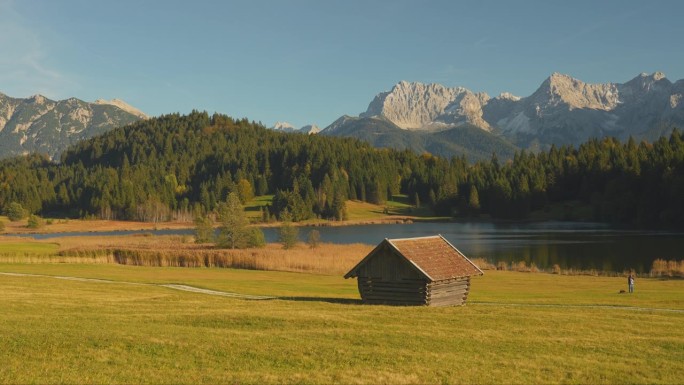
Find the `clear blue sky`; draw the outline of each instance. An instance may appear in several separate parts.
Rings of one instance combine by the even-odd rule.
[[[115,0],[0,0],[0,92],[19,98],[39,93],[56,100],[72,97],[87,100],[119,98],[153,116],[171,112],[189,113],[193,108],[261,121],[269,126],[281,119],[298,127],[313,122],[323,128],[343,114],[355,115],[365,110],[375,94],[388,90],[400,80],[461,86],[495,95],[507,91],[523,97],[531,94],[550,73],[561,72],[587,82],[624,82],[643,72],[664,71],[671,81],[684,78],[684,1],[535,1],[269,0],[230,1],[226,0]]]

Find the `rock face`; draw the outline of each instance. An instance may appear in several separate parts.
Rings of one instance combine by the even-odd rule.
[[[120,99],[113,99],[109,101],[102,99],[95,100],[95,104],[108,105],[112,105],[117,107],[125,111],[142,119],[146,119],[149,117],[145,113],[130,105]]]
[[[313,124],[309,125],[306,125],[300,128],[299,132],[307,134],[316,134],[320,132],[321,130],[317,125]]]
[[[274,126],[270,128],[277,131],[288,132],[292,132],[296,131],[296,128],[288,122],[283,122],[279,121],[274,124]]]
[[[313,124],[304,126],[299,129],[297,129],[291,124],[287,122],[282,122],[280,121],[275,123],[270,129],[283,132],[296,132],[308,134],[318,134],[321,130],[317,125]]]
[[[99,101],[95,103],[88,103],[75,98],[58,101],[51,100],[41,95],[36,95],[25,99],[8,97],[0,92],[0,158],[36,152],[45,154],[54,159],[58,159],[61,153],[70,145],[80,140],[92,137],[117,127],[131,123],[146,117],[143,113],[119,100],[109,102]],[[128,106],[124,110],[121,106]]]
[[[378,94],[359,117],[366,118],[374,117],[385,119],[406,130],[441,131],[465,125],[476,126],[483,130],[501,135],[522,148],[540,149],[547,148],[551,145],[578,144],[594,137],[615,136],[621,139],[631,137],[652,140],[664,134],[668,134],[672,127],[684,125],[684,79],[672,83],[660,71],[649,75],[644,73],[623,84],[618,83],[590,84],[563,74],[554,73],[530,96],[521,98],[505,93],[492,99],[486,93],[474,93],[462,87],[450,88],[435,84],[400,82],[389,91]],[[329,127],[332,132],[343,123],[338,120]]]
[[[475,94],[462,87],[448,88],[438,84],[411,83],[403,81],[393,87],[391,91],[378,94],[370,104],[366,112],[361,114],[360,117],[366,117],[383,116],[401,128],[411,130],[438,130],[465,124],[473,124],[489,131],[489,124],[482,119],[482,107],[490,97],[486,94],[482,93]]]

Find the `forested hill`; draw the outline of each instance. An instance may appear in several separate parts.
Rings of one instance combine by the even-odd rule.
[[[432,206],[438,214],[475,217],[484,214],[497,218],[524,219],[533,211],[575,200],[592,209],[594,220],[652,226],[684,227],[684,141],[679,130],[653,143],[629,141],[625,144],[611,138],[590,141],[578,147],[566,146],[535,154],[524,152],[517,153],[512,161],[501,162],[494,156],[488,161],[470,164],[463,158],[448,159],[405,151],[378,149],[355,139],[275,132],[245,119],[239,121],[223,115],[194,112],[186,116],[168,115],[135,123],[80,143],[63,154],[61,163],[57,164],[35,155],[0,161],[0,208],[5,212],[13,201],[19,203],[32,213],[157,221],[178,217],[192,218],[197,213],[211,211],[233,191],[245,202],[255,195],[275,194],[269,213],[277,216],[286,207],[297,220],[315,217],[342,219],[347,199],[383,203],[390,194],[406,193],[412,201]]]
[[[399,194],[404,159],[418,159],[415,155],[405,152],[378,150],[355,139],[332,138],[312,135],[278,133],[246,120],[236,120],[223,115],[194,112],[186,116],[174,114],[135,123],[79,143],[64,153],[59,165],[44,164],[35,158],[8,160],[3,168],[4,178],[13,178],[13,183],[6,185],[0,205],[17,200],[33,212],[65,212],[74,215],[96,215],[107,218],[132,219],[164,218],[175,213],[211,210],[232,191],[240,191],[244,201],[253,195],[276,194],[273,210],[277,214],[281,208],[288,207],[298,220],[318,215],[325,217],[340,216],[332,207],[336,197],[339,202],[349,198],[382,202],[389,192]],[[20,181],[8,174],[7,168],[14,163],[18,174],[27,161],[36,172]]]

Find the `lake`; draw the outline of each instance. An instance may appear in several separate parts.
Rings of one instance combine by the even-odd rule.
[[[445,223],[427,223],[345,226],[300,227],[299,238],[305,241],[310,230],[315,229],[320,232],[322,242],[342,244],[359,243],[374,245],[386,238],[406,238],[440,234],[470,258],[483,258],[495,264],[499,261],[533,263],[539,268],[550,269],[555,263],[564,269],[598,270],[621,272],[627,269],[633,269],[639,273],[649,272],[654,259],[684,260],[684,233],[678,232],[635,230],[625,230],[598,223],[557,222],[522,223],[449,222]],[[99,236],[143,233],[166,234],[192,234],[192,229],[180,230],[134,231],[123,231],[104,233],[80,233],[36,234],[30,235],[38,240],[64,236]],[[267,227],[264,231],[268,243],[278,241],[277,229]]]
[[[322,227],[316,228],[320,233],[322,242],[378,244],[384,238],[407,238],[440,234],[470,258],[483,258],[495,264],[499,261],[512,262],[524,261],[529,265],[533,262],[537,267],[547,269],[557,264],[564,269],[598,270],[622,272],[627,269],[633,269],[639,273],[649,272],[654,259],[684,260],[684,233],[671,232],[616,229],[604,224],[568,222],[551,222],[516,224],[475,223],[416,223],[408,225],[377,225],[338,227]],[[311,228],[301,228],[300,238],[305,239]],[[272,229],[272,234],[267,238],[276,239],[276,231]]]

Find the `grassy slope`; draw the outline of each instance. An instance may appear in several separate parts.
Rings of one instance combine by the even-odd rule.
[[[172,291],[163,287],[65,281],[51,278],[0,276],[0,345],[0,383],[34,382],[97,383],[103,382],[192,383],[204,382],[433,383],[679,383],[684,365],[684,313],[591,306],[595,304],[684,309],[684,281],[638,280],[635,295],[616,294],[625,285],[622,278],[575,277],[493,271],[474,279],[469,305],[456,308],[414,308],[358,305],[355,281],[333,276],[221,269],[152,268],[108,265],[0,264],[0,271],[103,278],[141,282],[177,282],[221,290],[296,298],[265,301],[251,301]]]

